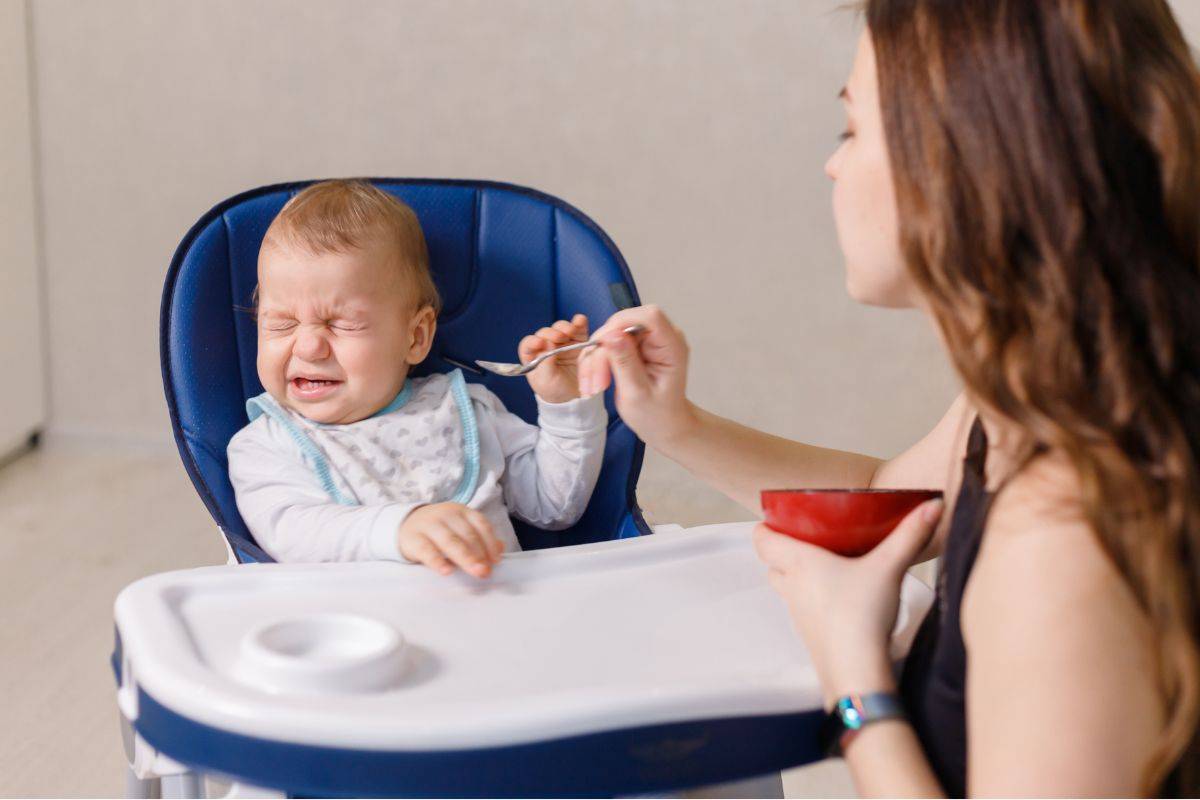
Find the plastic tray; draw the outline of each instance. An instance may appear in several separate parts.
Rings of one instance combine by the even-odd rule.
[[[127,587],[116,600],[122,708],[146,739],[172,757],[271,786],[288,783],[284,773],[247,775],[245,751],[270,744],[295,746],[291,757],[337,750],[343,757],[404,755],[403,763],[392,760],[394,783],[349,785],[346,794],[411,790],[426,794],[514,793],[648,790],[673,785],[737,777],[763,768],[761,757],[724,764],[715,778],[713,722],[730,721],[764,721],[761,731],[791,731],[802,717],[811,724],[821,703],[817,679],[781,601],[770,588],[750,545],[750,524],[730,524],[578,547],[507,555],[490,580],[438,576],[421,567],[392,563],[213,567],[151,576]],[[557,741],[555,775],[568,765],[560,744],[572,741],[580,764],[600,758],[578,749],[624,747],[633,772],[580,786],[545,774],[540,781],[442,782],[423,774],[421,756],[458,755],[467,763],[485,763],[485,756],[538,758],[538,747]],[[905,651],[932,597],[929,588],[908,577],[894,640],[894,651]],[[757,750],[796,764],[813,756],[813,742],[764,742]],[[692,729],[709,731],[692,752],[653,752],[646,743],[680,741]],[[197,756],[195,742],[202,737],[210,754],[221,735],[237,737],[224,748],[238,757]],[[343,783],[312,783],[288,789],[336,793]]]

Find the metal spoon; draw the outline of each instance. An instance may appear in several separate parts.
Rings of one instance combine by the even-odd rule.
[[[485,370],[504,377],[515,377],[524,375],[530,372],[548,358],[560,353],[594,347],[602,343],[593,337],[587,341],[556,348],[541,354],[526,364],[495,362],[480,360],[474,361],[477,365]],[[635,335],[644,331],[645,327],[639,324],[625,328],[623,332],[631,335]]]

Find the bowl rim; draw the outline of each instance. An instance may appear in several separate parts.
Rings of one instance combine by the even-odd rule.
[[[804,488],[802,489],[764,489],[759,491],[761,495],[773,494],[889,494],[896,495],[919,494],[929,494],[944,495],[944,489],[896,489],[874,488]]]

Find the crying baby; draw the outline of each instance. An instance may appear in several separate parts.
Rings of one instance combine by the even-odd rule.
[[[526,376],[537,397],[538,425],[531,425],[512,413],[484,386],[466,383],[460,371],[413,379],[408,372],[428,355],[441,304],[430,273],[426,241],[414,211],[395,197],[363,181],[339,180],[314,184],[290,199],[270,225],[259,252],[257,303],[257,372],[266,391],[246,403],[250,423],[233,437],[228,447],[229,471],[240,513],[260,546],[280,562],[394,560],[421,563],[445,575],[457,569],[486,578],[504,551],[519,549],[510,514],[542,529],[563,529],[577,522],[585,510],[602,466],[607,420],[601,396],[579,397],[575,352],[553,356]],[[553,347],[587,340],[588,319],[578,314],[524,338],[518,352],[523,363]]]

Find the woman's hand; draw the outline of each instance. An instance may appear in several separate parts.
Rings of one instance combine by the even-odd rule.
[[[686,398],[688,347],[683,335],[659,308],[651,305],[618,311],[597,330],[595,337],[601,341],[601,346],[587,351],[579,367],[579,390],[585,396],[605,391],[615,378],[615,397],[618,413],[640,438],[653,446],[658,446],[684,434],[695,421],[695,411]],[[633,325],[642,325],[645,330],[634,336],[622,331]]]
[[[887,646],[897,615],[901,579],[936,528],[943,507],[942,500],[932,500],[913,510],[886,539],[870,552],[858,558],[847,558],[776,532],[761,523],[754,531],[754,544],[760,558],[770,568],[769,577],[773,587],[787,603],[796,628],[806,642],[823,687],[827,707],[846,694],[894,690],[894,679]]]
[[[566,402],[580,397],[578,367],[580,351],[572,351],[550,357],[526,376],[534,392],[545,401],[552,403]],[[588,318],[582,314],[576,314],[571,321],[561,320],[526,337],[518,345],[518,357],[522,364],[528,363],[542,353],[555,348],[586,341],[588,337]]]

